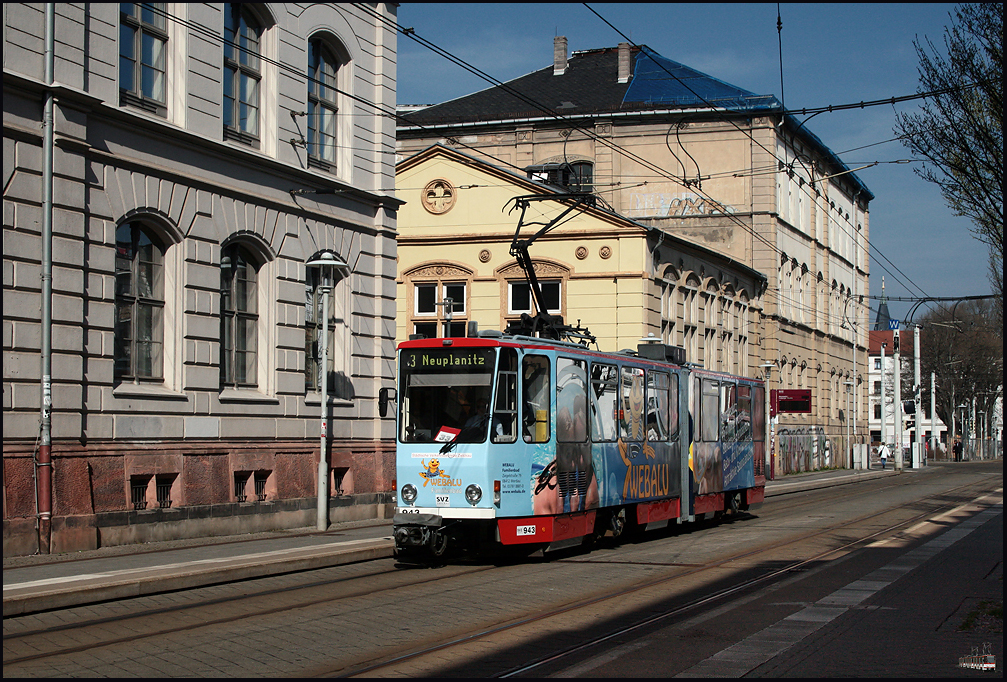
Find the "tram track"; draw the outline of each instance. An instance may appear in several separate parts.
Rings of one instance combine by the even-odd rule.
[[[4,651],[5,668],[101,648],[114,649],[185,633],[195,637],[252,618],[285,617],[298,610],[332,607],[355,600],[384,598],[393,602],[397,596],[420,590],[434,595],[463,589],[482,573],[491,583],[496,576],[513,578],[515,571],[530,574],[535,566],[609,563],[674,572],[624,585],[622,589],[592,595],[587,598],[527,609],[523,615],[463,625],[456,632],[427,633],[391,647],[380,654],[347,655],[336,665],[302,671],[301,675],[342,676],[376,676],[404,666],[416,668],[424,658],[450,655],[468,646],[537,627],[551,619],[570,618],[590,609],[604,610],[608,604],[650,591],[674,589],[674,585],[698,581],[741,562],[757,562],[760,556],[780,555],[782,550],[819,538],[844,535],[853,526],[869,524],[896,510],[889,507],[807,530],[780,540],[764,543],[705,562],[654,562],[633,554],[651,543],[626,544],[613,550],[622,557],[564,553],[547,560],[503,567],[462,563],[436,568],[404,571],[381,560],[359,565],[353,570],[324,569],[303,574],[314,578],[308,583],[249,590],[249,586],[270,586],[270,578],[246,582],[235,594],[208,598],[203,590],[184,591],[199,602],[147,609],[141,613],[115,614],[8,634],[8,622],[5,618]],[[506,677],[524,675],[544,665],[641,628],[686,615],[826,560],[832,555],[851,552],[883,535],[893,535],[927,517],[955,507],[975,484],[963,484],[927,497],[925,508],[849,541],[840,539],[839,544],[811,556],[776,566],[775,570],[749,576],[728,588],[714,591],[670,609],[529,661],[522,667],[501,668],[493,676]],[[773,525],[777,519],[799,515],[832,499],[877,496],[879,488],[871,485],[871,490],[824,493],[794,504],[773,505]],[[733,522],[697,528],[696,540],[732,530]],[[76,643],[67,646],[53,645],[48,639],[57,632]],[[738,518],[742,529],[760,519]],[[35,649],[31,654],[16,653],[15,649]],[[675,540],[651,534],[654,541]],[[131,631],[114,637],[107,632]],[[265,600],[275,602],[265,609],[261,605]],[[115,623],[114,631],[103,629]]]
[[[468,574],[491,570],[492,566],[466,567],[461,571],[434,577],[417,577],[377,589],[365,582],[386,577],[408,575],[398,568],[392,567],[336,580],[326,578],[299,585],[251,591],[236,595],[207,599],[194,603],[151,608],[127,616],[112,615],[8,634],[6,628],[3,636],[5,665],[38,660],[51,656],[70,654],[95,648],[122,644],[236,622],[249,617],[260,617],[288,612],[293,610],[400,589],[406,586],[454,579],[461,573]],[[128,629],[132,622],[139,631],[132,635],[93,640],[88,643],[30,655],[8,655],[8,650],[20,646],[34,647],[54,634],[74,632],[74,639],[88,639],[90,631],[99,630],[112,623]],[[311,594],[320,589],[331,590],[334,584],[359,583],[359,587],[354,586],[338,595],[319,599]],[[198,612],[236,605],[247,605],[236,614],[205,618]],[[282,604],[265,609],[258,605],[258,601],[281,596],[288,597]],[[189,622],[168,627],[162,624],[172,617],[183,618]],[[253,581],[242,581],[242,585],[276,582],[269,577]],[[302,598],[291,600],[291,596],[299,592],[305,593]],[[198,593],[207,589],[200,588],[186,593]],[[146,629],[149,622],[156,623],[152,629]]]
[[[391,677],[405,664],[412,664],[418,675],[422,675],[421,659],[435,655],[441,660],[455,655],[451,651],[525,628],[531,628],[562,616],[568,617],[580,610],[595,608],[608,602],[616,602],[630,595],[656,589],[687,578],[695,578],[722,568],[728,564],[770,553],[785,547],[796,545],[891,514],[892,509],[885,509],[798,535],[794,537],[729,555],[703,565],[660,564],[664,566],[686,568],[688,570],[536,614],[527,618],[486,628],[478,632],[354,669],[339,671],[313,671],[312,675],[346,677],[379,677],[389,673]],[[931,508],[840,545],[715,591],[671,609],[562,648],[524,664],[495,672],[486,676],[497,678],[509,678],[530,674],[546,665],[586,652],[593,651],[607,642],[672,619],[688,616],[699,610],[823,562],[836,555],[848,554],[885,536],[892,536],[919,523],[926,518],[941,514],[959,506],[957,501],[938,504]],[[947,495],[974,487],[967,484],[943,493]]]

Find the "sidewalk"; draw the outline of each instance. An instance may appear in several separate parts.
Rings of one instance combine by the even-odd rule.
[[[3,558],[3,617],[240,580],[364,561],[392,556],[391,520],[386,519],[333,525],[324,532],[306,528],[238,536],[203,538],[111,547],[79,553]],[[766,497],[831,486],[847,484],[896,473],[889,469],[865,471],[839,470],[790,475],[778,481],[767,482]]]

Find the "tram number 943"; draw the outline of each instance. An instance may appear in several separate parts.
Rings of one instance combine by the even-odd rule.
[[[532,536],[536,535],[536,525],[522,525],[520,526],[516,526],[515,531],[517,536]]]

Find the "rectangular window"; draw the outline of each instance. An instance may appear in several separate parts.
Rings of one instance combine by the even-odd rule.
[[[584,443],[588,440],[587,425],[587,381],[584,361],[567,358],[557,358],[557,442],[576,443]]]
[[[309,40],[308,105],[307,119],[308,133],[307,147],[309,160],[309,165],[328,170],[334,170],[336,161],[338,97],[338,72],[341,65],[334,53],[320,39]]]
[[[438,321],[414,320],[412,325],[414,334],[421,335],[427,338],[450,337],[465,337],[467,332],[467,284],[463,282],[444,283],[440,282],[414,283],[413,290],[413,315],[418,318],[434,318]]]
[[[597,442],[614,442],[618,439],[617,419],[618,415],[619,375],[617,366],[592,362],[591,369],[591,388],[593,401],[591,407],[592,441]]]
[[[527,282],[510,282],[509,287],[509,301],[508,312],[512,314],[532,313],[535,307],[535,303],[529,286]],[[561,283],[557,281],[539,282],[542,292],[547,312],[551,314],[559,314],[561,310]]]
[[[623,367],[622,372],[619,418],[621,437],[627,441],[644,441],[646,433],[644,421],[645,417],[644,407],[646,403],[645,388],[645,373],[642,368],[632,367]]]
[[[549,359],[545,356],[526,355],[523,362],[522,374],[524,441],[531,443],[540,443],[549,442],[551,435],[550,409],[551,403],[551,383]]]
[[[710,442],[715,442],[719,440],[720,415],[719,410],[720,397],[719,392],[719,382],[703,378],[701,382],[701,390],[697,433],[699,441]]]
[[[878,403],[873,405],[874,419],[879,421],[882,417],[881,410],[881,405],[882,404]]]
[[[668,374],[663,372],[651,371],[648,375],[648,388],[647,395],[648,399],[647,418],[647,441],[668,441],[670,430],[670,407],[669,400],[670,378]]]
[[[873,394],[877,396],[881,396],[882,385],[882,381],[874,381],[873,386]]]
[[[877,370],[881,370],[881,358],[875,358],[874,361],[874,369]]]
[[[166,103],[167,39],[165,3],[120,3],[119,66],[120,104],[134,105],[162,116],[167,114]]]
[[[259,54],[262,29],[249,9],[238,3],[225,5],[224,46],[223,113],[224,136],[257,147],[259,138],[260,59]]]
[[[501,348],[497,372],[496,395],[494,406],[491,437],[494,443],[511,443],[516,441],[518,430],[518,403],[517,396],[518,372],[517,355],[515,350],[511,348]]]

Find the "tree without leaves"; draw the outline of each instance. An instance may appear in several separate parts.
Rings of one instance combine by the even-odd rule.
[[[1003,92],[1002,69],[1003,3],[958,5],[944,36],[947,58],[938,52],[930,40],[913,42],[919,57],[920,87],[917,92],[948,90],[946,94],[927,98],[919,113],[898,115],[895,131],[914,155],[925,162],[916,172],[923,178],[938,185],[947,203],[958,215],[973,220],[972,233],[990,249],[990,280],[999,299],[996,311],[1002,336],[1003,260]]]
[[[992,323],[991,313],[994,304],[989,301],[979,300],[963,302],[954,307],[943,307],[930,312],[921,319],[921,400],[925,412],[929,412],[931,371],[936,375],[936,413],[950,430],[953,409],[965,403],[971,411],[973,396],[977,412],[986,413],[993,408],[997,393],[1002,390],[1003,372],[1003,346],[1000,325]],[[903,381],[903,395],[908,399],[912,397],[912,364],[908,364],[909,386]],[[903,353],[903,360],[912,355],[911,344],[908,353]],[[903,365],[903,380],[907,372]]]

